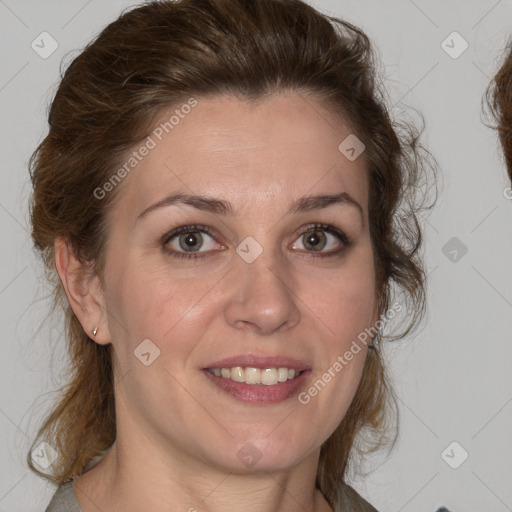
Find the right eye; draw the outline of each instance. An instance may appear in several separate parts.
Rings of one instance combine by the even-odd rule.
[[[182,226],[172,231],[164,237],[164,246],[167,252],[173,257],[186,258],[205,257],[203,253],[215,250],[216,244],[222,249],[224,247],[216,242],[206,226]]]

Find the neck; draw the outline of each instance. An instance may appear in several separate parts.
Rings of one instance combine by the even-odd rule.
[[[125,443],[118,438],[112,448],[100,463],[82,476],[76,478],[73,485],[76,497],[84,512],[94,511],[111,512],[125,510],[151,510],[157,512],[180,510],[191,512],[227,512],[243,510],[254,512],[295,512],[299,510],[307,512],[332,512],[331,508],[315,485],[316,470],[319,452],[314,453],[295,467],[287,471],[238,474],[216,468],[195,459],[185,459],[179,452],[165,458],[161,451],[156,452],[151,447]]]

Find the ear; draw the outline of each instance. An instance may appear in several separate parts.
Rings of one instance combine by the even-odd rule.
[[[77,259],[71,246],[65,238],[59,236],[54,243],[55,257],[55,266],[62,283],[70,305],[86,334],[95,342],[104,345],[110,343],[111,339],[108,327],[104,295],[99,278],[89,266],[83,264]],[[93,335],[95,328],[97,333]]]

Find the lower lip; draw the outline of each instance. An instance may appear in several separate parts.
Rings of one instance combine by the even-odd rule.
[[[273,385],[266,385],[248,384],[217,376],[203,369],[203,373],[217,386],[222,390],[239,400],[244,402],[263,403],[277,403],[282,402],[296,395],[298,391],[310,374],[312,370],[304,370],[298,377]]]

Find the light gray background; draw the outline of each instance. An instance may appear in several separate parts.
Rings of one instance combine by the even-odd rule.
[[[373,40],[381,56],[390,97],[422,111],[427,124],[424,140],[436,156],[442,168],[439,203],[425,223],[429,310],[422,329],[415,335],[386,349],[401,407],[400,437],[396,449],[389,458],[377,457],[367,465],[372,472],[366,479],[355,481],[354,486],[382,512],[434,511],[443,504],[453,512],[472,511],[503,512],[512,510],[512,371],[512,336],[509,329],[512,307],[512,202],[503,195],[507,183],[494,132],[481,123],[481,98],[512,28],[512,2],[508,0],[431,0],[316,0],[310,4],[361,26]],[[58,79],[61,59],[66,55],[66,62],[107,23],[114,20],[123,8],[135,4],[127,1],[72,0],[66,1],[0,0],[0,88],[1,122],[0,225],[2,229],[0,259],[0,299],[2,346],[0,362],[0,512],[43,511],[55,489],[31,473],[23,461],[33,434],[63,378],[65,363],[64,345],[59,320],[47,318],[48,300],[41,267],[32,251],[29,236],[27,202],[30,191],[27,166],[29,156],[46,132],[46,107]],[[60,46],[45,60],[31,48],[31,43],[42,31],[48,31]],[[458,469],[452,469],[440,455],[455,440],[470,456]],[[455,60],[440,45],[455,30],[469,43],[469,48]],[[469,251],[455,263],[442,253],[444,245],[455,236]],[[452,463],[462,455],[460,447],[449,453]]]

